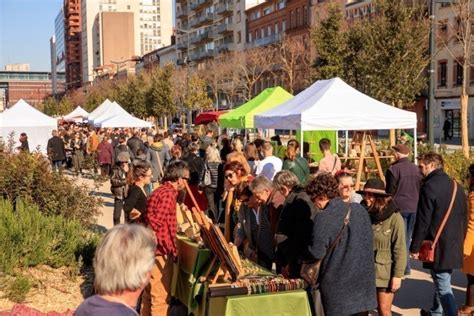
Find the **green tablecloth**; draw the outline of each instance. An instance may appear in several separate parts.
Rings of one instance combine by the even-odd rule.
[[[304,290],[299,290],[295,291],[281,292],[269,294],[248,295],[210,298],[208,304],[208,311],[207,315],[212,316],[216,315],[235,316],[261,316],[265,315],[280,316],[311,316],[310,306],[308,301],[307,294]]]
[[[199,296],[201,296],[203,292],[203,284],[198,282],[198,278],[204,274],[211,261],[212,255],[211,251],[206,248],[199,248],[197,244],[184,237],[178,236],[177,241],[178,257],[178,261],[175,265],[173,271],[173,275],[171,295],[179,299],[188,309],[188,313],[193,313],[199,308]]]
[[[204,248],[200,249],[197,244],[184,237],[179,236],[177,239],[178,257],[178,262],[174,265],[171,295],[179,299],[188,309],[188,314],[216,316],[250,316],[254,315],[261,316],[266,315],[287,316],[285,315],[311,316],[309,304],[306,292],[302,290],[266,294],[234,296],[211,298],[207,298],[207,284],[200,283],[198,279],[205,273],[212,259],[212,254],[209,249]]]

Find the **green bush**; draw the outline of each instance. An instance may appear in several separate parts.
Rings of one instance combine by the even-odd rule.
[[[6,294],[5,297],[12,301],[16,303],[23,303],[25,300],[28,293],[32,286],[32,281],[27,277],[23,275],[19,275],[11,281],[11,282],[7,288]]]
[[[15,208],[9,200],[0,200],[0,270],[9,274],[13,273],[15,269],[41,265],[48,265],[53,267],[74,266],[84,257],[83,251],[87,250],[85,255],[89,259],[92,249],[97,242],[97,237],[88,230],[84,229],[79,221],[66,219],[60,216],[47,216],[40,212],[38,206],[28,202],[23,202],[20,198],[16,204]]]
[[[91,195],[91,189],[84,185],[80,186],[73,182],[74,180],[58,173],[52,172],[48,160],[38,153],[29,154],[23,153],[17,154],[13,154],[8,153],[0,153],[0,195],[13,201],[19,198],[32,202],[37,205],[42,212],[47,215],[60,215],[67,219],[75,219],[86,225],[93,223],[98,214],[102,202],[100,198]]]

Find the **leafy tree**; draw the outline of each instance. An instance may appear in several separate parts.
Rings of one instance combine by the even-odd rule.
[[[130,113],[137,117],[141,118],[145,117],[147,113],[146,104],[146,93],[145,88],[144,79],[142,75],[130,77],[125,81],[118,84],[114,90],[115,91],[115,95],[114,99],[126,110]]]
[[[213,104],[212,99],[210,99],[207,92],[207,88],[205,80],[199,77],[197,73],[191,75],[189,81],[188,79],[187,95],[185,99],[185,104],[186,108],[193,110],[202,110],[211,109]]]
[[[166,65],[165,67],[153,70],[150,81],[150,86],[147,92],[147,114],[157,117],[164,115],[176,114],[176,107],[173,101],[172,89],[172,85],[171,81],[173,74],[173,65]]]

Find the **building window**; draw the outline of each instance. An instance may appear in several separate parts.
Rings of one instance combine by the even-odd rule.
[[[127,10],[130,10],[131,8],[131,6],[129,5],[127,5]]]
[[[292,9],[290,12],[290,23],[289,27],[291,28],[295,27],[296,20],[295,17],[295,13]]]
[[[237,23],[240,23],[241,21],[241,11],[237,11]]]
[[[448,63],[444,60],[438,62],[438,87],[446,87],[446,79],[448,72]]]
[[[267,30],[268,36],[271,36],[272,34],[272,28],[270,24],[268,27],[267,25]]]
[[[285,32],[286,30],[286,20],[283,20],[282,23],[282,32]]]
[[[285,7],[285,0],[278,0],[278,2],[277,6],[279,10],[286,8]]]
[[[275,23],[274,28],[274,34],[279,34],[279,24],[277,23]]]
[[[296,25],[297,27],[300,26],[302,21],[301,16],[301,9],[299,8],[297,8],[296,13]]]
[[[248,41],[249,43],[252,42],[252,35],[251,31],[248,35]]]
[[[265,36],[265,28],[261,28],[261,38],[264,38]]]
[[[241,43],[241,33],[239,30],[237,33],[237,43]]]
[[[267,15],[271,13],[272,11],[272,6],[268,6],[264,8],[263,11],[263,15]]]
[[[308,21],[309,16],[308,7],[306,6],[304,6],[303,11],[303,23],[304,25],[308,25],[309,24]]]
[[[463,67],[461,63],[456,61],[453,61],[454,73],[454,85],[458,86],[462,85],[463,77]]]

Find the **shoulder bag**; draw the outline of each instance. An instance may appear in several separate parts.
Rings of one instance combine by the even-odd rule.
[[[433,263],[435,260],[435,256],[436,246],[441,234],[443,231],[448,219],[453,207],[457,191],[457,185],[456,181],[453,181],[453,191],[451,200],[447,211],[440,226],[437,231],[434,241],[428,240],[423,240],[419,253],[418,260],[427,263]]]
[[[203,187],[207,187],[211,185],[212,183],[211,173],[207,162],[206,161],[204,171],[202,179],[202,183]]]
[[[338,234],[326,251],[325,255],[320,259],[313,263],[307,264],[303,264],[301,268],[300,274],[303,279],[310,285],[314,287],[318,282],[320,271],[321,263],[330,252],[335,248],[337,244],[340,240],[345,229],[348,226],[351,212],[351,207],[349,203],[349,208],[345,217],[343,226]]]

